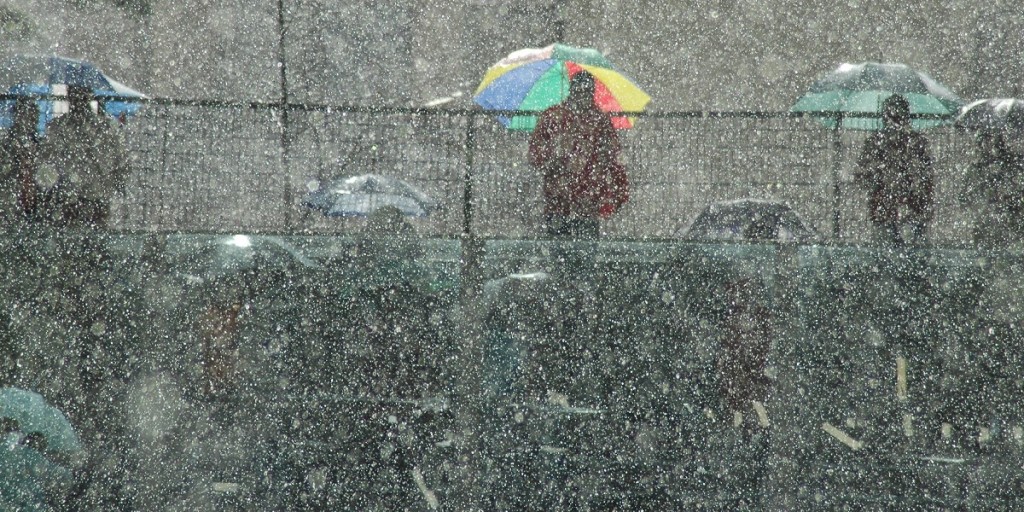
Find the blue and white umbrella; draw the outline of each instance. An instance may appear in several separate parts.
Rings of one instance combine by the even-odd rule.
[[[335,179],[307,194],[303,201],[304,206],[319,211],[328,216],[347,217],[366,217],[380,207],[389,206],[397,208],[406,216],[415,217],[427,217],[439,207],[436,201],[416,187],[396,178],[374,174],[364,174]]]
[[[47,95],[55,93],[54,86],[58,85],[88,87],[99,97],[122,98],[134,98],[145,99],[146,95],[111,78],[94,65],[85,61],[54,55],[15,55],[0,61],[0,90],[7,94],[28,95]],[[105,112],[115,118],[123,119],[136,113],[142,106],[139,102],[131,101],[112,100],[103,102]],[[53,101],[39,100],[41,115],[40,126],[44,127],[56,114]],[[0,127],[10,127],[13,113],[13,101],[0,102]]]

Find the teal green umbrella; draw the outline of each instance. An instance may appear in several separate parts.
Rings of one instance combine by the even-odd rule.
[[[957,114],[964,103],[958,96],[923,72],[917,71],[903,64],[866,62],[858,64],[843,63],[838,68],[819,79],[791,108],[792,112],[816,113],[824,125],[831,128],[836,127],[836,119],[842,113],[842,128],[865,130],[881,130],[881,123],[878,117],[858,117],[858,115],[879,115],[882,103],[893,94],[902,94],[909,102],[912,115],[935,116],[912,119],[912,126],[916,129],[923,129],[947,123]]]
[[[79,438],[66,416],[58,409],[48,404],[40,394],[19,388],[8,387],[0,389],[0,418],[6,418],[15,421],[17,430],[26,435],[36,433],[41,434],[46,441],[46,451],[67,454],[75,453],[81,450]]]
[[[19,388],[0,388],[0,510],[49,510],[48,502],[66,491],[73,483],[72,468],[68,466],[81,452],[82,448],[78,437],[65,415],[59,410],[48,404],[40,394]]]
[[[53,461],[28,444],[16,433],[9,433],[0,440],[0,502],[0,510],[50,510],[48,503],[72,486],[74,480],[71,470]]]

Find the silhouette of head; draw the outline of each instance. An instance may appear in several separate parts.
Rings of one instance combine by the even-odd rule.
[[[1002,158],[1010,153],[1006,137],[1001,130],[981,130],[975,133],[976,149],[981,160],[992,160]]]
[[[903,96],[899,94],[893,94],[886,99],[882,105],[882,113],[883,128],[888,129],[905,130],[910,128],[910,106],[908,100]]]
[[[586,71],[579,71],[570,78],[568,100],[572,106],[589,107],[593,106],[593,102],[596,85],[593,75]]]
[[[91,110],[91,102],[93,99],[93,91],[87,87],[75,86],[68,86],[68,99],[71,111],[74,112],[79,112]]]
[[[39,117],[39,111],[35,99],[28,97],[20,96],[15,102],[13,118],[13,130],[20,134],[30,134],[35,132]]]
[[[407,236],[415,233],[414,227],[406,221],[404,214],[400,208],[389,205],[385,205],[374,209],[367,217],[367,222],[364,228],[364,233],[376,236]]]

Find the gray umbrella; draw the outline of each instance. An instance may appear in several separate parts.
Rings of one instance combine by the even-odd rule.
[[[375,174],[364,174],[337,178],[307,195],[303,202],[306,207],[320,211],[328,216],[349,217],[367,217],[375,210],[383,206],[391,206],[399,209],[404,215],[414,217],[426,217],[439,208],[436,201],[417,187],[397,178]]]
[[[169,238],[167,250],[171,260],[179,271],[205,280],[214,280],[253,271],[275,270],[301,272],[319,268],[319,264],[300,249],[281,237],[266,235],[237,234],[216,236],[183,235]]]
[[[1021,100],[1012,98],[989,98],[975,101],[963,107],[955,120],[955,126],[965,129],[995,131],[999,130],[1020,132],[1024,130],[1024,104]]]

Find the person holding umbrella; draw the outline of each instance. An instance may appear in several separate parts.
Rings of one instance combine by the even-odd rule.
[[[979,216],[972,233],[973,241],[981,247],[995,247],[1004,246],[1013,238],[1017,238],[1024,225],[1024,186],[1024,158],[1009,149],[1005,135],[997,131],[980,131],[975,135],[976,147],[976,158],[968,178],[968,184],[964,192],[964,202],[976,205]]]
[[[42,240],[53,247],[54,253],[37,253],[35,265],[46,265],[58,269],[48,284],[54,291],[60,306],[53,315],[68,328],[67,335],[61,336],[60,347],[48,345],[38,350],[39,365],[48,371],[56,365],[63,371],[53,400],[75,420],[87,451],[94,454],[95,468],[123,467],[118,461],[124,454],[113,446],[123,440],[118,406],[124,377],[129,374],[127,353],[131,341],[124,315],[116,310],[107,293],[93,293],[96,283],[103,283],[110,270],[110,256],[105,235],[113,196],[124,189],[129,169],[129,158],[123,137],[111,118],[94,107],[94,90],[88,87],[69,85],[67,94],[70,111],[50,123],[40,147],[35,179],[39,192],[36,208]],[[103,468],[105,482],[126,478],[123,473],[112,474]],[[57,348],[67,361],[52,357],[51,351]],[[94,479],[88,486],[100,484]]]
[[[618,210],[628,199],[628,181],[624,167],[620,162],[621,145],[609,115],[599,109],[595,103],[595,79],[588,71],[580,70],[570,77],[568,96],[563,102],[548,108],[540,116],[529,140],[529,163],[543,175],[544,217],[546,233],[554,237],[593,239],[599,236],[599,219],[606,218]]]
[[[35,179],[45,193],[38,206],[49,221],[60,227],[106,228],[109,216],[111,198],[114,193],[123,191],[129,171],[127,149],[122,136],[112,124],[112,120],[102,113],[92,110],[93,91],[87,87],[69,86],[68,93],[70,112],[53,121],[48,128],[48,133],[40,149],[41,162]]]
[[[881,113],[883,129],[866,137],[858,163],[860,169],[855,175],[856,180],[870,189],[869,214],[879,242],[887,246],[919,245],[925,242],[928,224],[932,220],[934,200],[933,196],[934,174],[928,140],[911,128],[910,103],[901,94],[893,94],[883,101]]]

